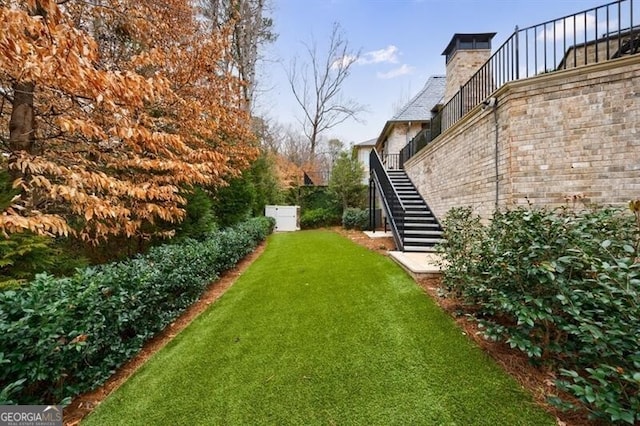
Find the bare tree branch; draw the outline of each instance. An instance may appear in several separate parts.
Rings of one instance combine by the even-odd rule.
[[[315,40],[304,44],[307,63],[302,61],[297,56],[293,59],[287,73],[288,81],[296,102],[300,105],[303,117],[300,121],[305,135],[309,140],[311,153],[315,153],[320,135],[325,131],[334,127],[350,119],[358,119],[359,114],[366,111],[366,107],[350,99],[343,99],[342,94],[344,83],[350,74],[352,65],[356,62],[360,55],[359,51],[352,51],[339,24],[334,23],[325,55],[320,54]]]
[[[273,21],[267,15],[271,7],[270,0],[198,0],[201,15],[208,21],[213,32],[227,25],[232,25],[231,40],[231,52],[232,62],[227,64],[227,68],[235,73],[243,83],[242,90],[246,109],[250,112],[256,96],[256,66],[261,59],[260,50],[263,45],[274,41],[278,37],[273,31]]]

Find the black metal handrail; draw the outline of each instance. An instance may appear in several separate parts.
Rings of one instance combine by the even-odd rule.
[[[391,225],[393,235],[398,250],[404,251],[404,225],[406,209],[392,183],[378,154],[375,149],[370,152],[370,167],[372,179],[381,195],[386,212]]]
[[[613,2],[522,29],[516,28],[514,32],[490,58],[460,89],[447,103],[442,110],[443,131],[449,128],[468,112],[488,98],[494,92],[508,82],[565,69],[607,61],[618,56],[625,42],[636,39],[640,33],[640,28],[634,26],[634,20],[639,21],[638,10],[634,11],[634,0],[618,0]]]
[[[563,17],[521,29],[516,28],[514,32],[496,51],[482,67],[469,79],[432,120],[441,122],[437,134],[433,131],[428,139],[427,144],[442,132],[451,127],[470,111],[487,99],[497,90],[509,82],[566,69],[607,61],[624,55],[635,54],[640,52],[640,9],[634,6],[635,0],[619,0]],[[412,154],[402,157],[401,164],[417,153],[419,149],[405,147],[405,154]],[[424,142],[412,141],[408,143],[416,146]],[[415,137],[425,138],[424,134],[419,134]]]

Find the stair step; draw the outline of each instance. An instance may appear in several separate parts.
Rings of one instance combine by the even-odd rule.
[[[404,251],[407,252],[435,252],[436,250],[437,249],[433,246],[417,246],[405,245],[404,247]]]
[[[433,246],[442,241],[444,236],[442,228],[420,193],[419,193],[411,180],[407,175],[404,170],[395,170],[391,171],[387,171],[391,183],[405,210],[403,228],[404,242],[403,240],[404,251],[409,251],[425,252],[434,251]]]
[[[441,238],[416,238],[408,237],[410,238],[405,237],[404,239],[404,243],[406,244],[415,245],[431,245],[439,243],[443,241]]]
[[[422,238],[420,237],[429,238],[438,238],[443,235],[443,231],[433,230],[409,230],[405,229],[405,238]]]
[[[421,229],[438,229],[439,227],[438,223],[432,222],[428,223],[422,222],[416,223],[418,222],[406,222],[405,220],[404,226],[407,233],[411,230],[416,228]]]
[[[430,222],[435,222],[435,218],[431,215],[415,215],[407,217],[407,215],[405,215],[405,223],[409,223]]]
[[[431,230],[429,231],[424,231],[410,232],[406,230],[404,236],[406,242],[410,239],[416,240],[415,243],[418,240],[441,240],[443,236],[441,232]]]

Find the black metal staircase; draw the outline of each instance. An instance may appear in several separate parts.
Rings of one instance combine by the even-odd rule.
[[[443,232],[438,221],[407,175],[404,170],[385,170],[378,154],[373,149],[370,155],[370,162],[372,183],[381,196],[386,215],[390,222],[397,248],[402,251],[411,252],[422,252],[433,251],[435,245],[441,241]]]

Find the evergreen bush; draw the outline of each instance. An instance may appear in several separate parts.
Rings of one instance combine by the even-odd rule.
[[[0,404],[48,404],[67,403],[73,396],[99,386],[120,366],[137,353],[145,342],[169,324],[201,295],[206,286],[248,253],[274,229],[274,219],[261,217],[212,234],[202,241],[187,239],[179,244],[155,246],[147,253],[121,262],[86,268],[67,278],[56,278],[47,274],[40,274],[28,285],[16,290],[0,290]]]
[[[357,208],[347,208],[344,212],[342,218],[342,224],[345,229],[353,229],[360,230],[367,229],[369,225],[369,210],[365,210]]]
[[[576,212],[565,208],[553,210],[520,208],[495,214],[490,224],[484,226],[469,208],[451,210],[444,221],[445,241],[440,248],[447,266],[444,270],[444,286],[470,305],[469,313],[478,320],[486,338],[503,341],[527,354],[532,362],[548,364],[561,376],[556,385],[581,401],[595,417],[632,424],[640,421],[640,342],[637,337],[640,326],[640,236],[633,216],[621,209],[599,208]],[[572,404],[555,395],[551,401],[563,407],[571,408]]]
[[[300,223],[301,223],[301,229],[312,229],[324,227],[334,226],[339,224],[341,219],[338,213],[330,209],[318,208],[316,209],[308,209],[302,211]]]

